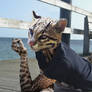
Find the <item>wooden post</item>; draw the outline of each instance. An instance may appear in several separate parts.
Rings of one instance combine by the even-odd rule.
[[[67,22],[67,27],[71,27],[71,11],[67,10],[63,8],[60,8],[60,18],[66,18],[68,23]],[[62,37],[62,41],[69,45],[70,45],[70,34],[63,34]],[[67,3],[71,4],[71,0],[61,0]]]
[[[84,20],[84,42],[83,51],[83,55],[88,55],[89,53],[89,30],[88,21],[88,17],[86,16]]]
[[[62,41],[69,45],[70,47],[70,34],[63,33],[62,36]]]

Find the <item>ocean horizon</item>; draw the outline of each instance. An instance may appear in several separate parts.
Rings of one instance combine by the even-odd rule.
[[[12,39],[13,38],[5,38],[1,37],[0,40],[0,60],[6,60],[19,59],[20,58],[17,53],[13,51],[11,47]],[[70,40],[70,46],[76,53],[81,54],[83,53],[83,40]],[[22,39],[24,44],[28,51],[28,57],[31,58],[35,58],[35,52],[32,50],[31,49],[28,45],[27,42],[27,38],[19,38]],[[90,41],[90,52],[92,52],[92,41]]]

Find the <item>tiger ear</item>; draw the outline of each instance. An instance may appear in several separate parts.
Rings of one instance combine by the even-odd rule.
[[[35,18],[36,19],[41,18],[41,16],[36,15],[35,11],[32,11],[34,19]]]
[[[67,20],[63,18],[64,19],[61,19],[56,23],[54,27],[55,27],[55,31],[56,33],[60,33],[63,32],[67,24]]]

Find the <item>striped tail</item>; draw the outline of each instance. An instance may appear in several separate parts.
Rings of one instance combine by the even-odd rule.
[[[27,56],[21,56],[20,69],[20,80],[21,92],[33,92],[31,91],[32,83],[32,79],[30,75],[28,64],[28,60]]]
[[[21,92],[40,92],[40,91],[49,87],[53,87],[53,85],[55,81],[56,80],[49,79],[45,76],[42,74],[39,75],[36,79],[32,81],[32,79],[30,75],[28,64],[28,60],[27,56],[21,56],[20,70],[20,80]]]

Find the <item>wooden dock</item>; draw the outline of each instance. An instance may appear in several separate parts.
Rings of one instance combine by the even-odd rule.
[[[0,61],[0,92],[20,92],[20,88],[19,77],[19,60],[9,60],[7,61]],[[39,71],[39,69],[37,65],[37,63],[32,61],[33,62],[29,63],[29,65],[31,69],[29,69],[34,71],[31,71],[32,77],[33,78],[34,78],[38,75]]]

